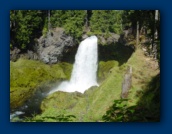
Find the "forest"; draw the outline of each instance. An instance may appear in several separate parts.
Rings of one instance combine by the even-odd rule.
[[[10,121],[13,122],[160,122],[160,10],[11,10],[10,13]],[[57,86],[62,82],[71,79],[76,58],[75,56],[82,40],[94,35],[98,38],[97,77],[98,86],[92,86],[83,93],[77,92],[68,92],[58,91],[49,95],[46,94]],[[87,65],[82,68],[87,68]]]

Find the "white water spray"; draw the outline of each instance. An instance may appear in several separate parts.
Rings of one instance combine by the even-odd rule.
[[[72,92],[78,91],[79,92],[84,93],[84,91],[93,86],[98,86],[97,79],[97,66],[98,68],[97,62],[98,58],[97,41],[98,40],[96,36],[92,36],[85,39],[85,40],[81,42],[77,51],[77,53],[75,56],[75,62],[73,68],[71,77],[70,81],[65,81],[60,84],[57,88],[49,92],[49,94],[53,93],[57,91]]]

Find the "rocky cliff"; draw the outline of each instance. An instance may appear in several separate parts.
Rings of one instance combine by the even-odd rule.
[[[70,49],[75,44],[74,41],[73,37],[69,36],[65,34],[64,29],[60,28],[55,28],[47,33],[47,34],[40,37],[33,46],[34,49],[32,50],[27,50],[26,52],[22,52],[20,49],[16,48],[15,48],[12,50],[10,50],[10,59],[11,61],[15,61],[19,58],[23,57],[27,59],[39,60],[42,61],[47,64],[51,64],[58,63],[62,58],[64,53]]]
[[[63,52],[67,51],[67,50],[69,47],[74,46],[74,42],[72,37],[65,34],[63,29],[61,28],[56,28],[56,29],[49,32],[48,33],[46,36],[42,36],[38,41],[37,49],[36,49],[39,56],[39,59],[45,63],[50,63],[50,64],[59,62],[61,59],[63,55]]]

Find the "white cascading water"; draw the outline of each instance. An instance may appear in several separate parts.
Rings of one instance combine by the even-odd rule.
[[[98,64],[97,60],[98,60],[97,40],[98,40],[96,36],[92,36],[85,39],[85,40],[81,42],[77,51],[77,53],[75,56],[75,62],[73,68],[71,77],[70,81],[65,81],[60,84],[57,88],[49,92],[49,94],[53,93],[57,91],[72,92],[78,91],[79,92],[84,93],[84,91],[93,86],[98,86],[97,79],[97,70]]]

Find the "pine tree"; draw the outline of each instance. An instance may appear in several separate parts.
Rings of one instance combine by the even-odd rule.
[[[55,10],[53,11],[52,12],[52,19],[53,27],[62,27],[64,28],[66,33],[74,37],[76,40],[82,37],[83,30],[84,26],[84,24],[86,13],[84,10]]]
[[[117,34],[121,33],[122,29],[121,24],[121,20],[122,12],[118,10],[93,10],[92,13],[93,13],[90,21],[91,29],[92,32],[99,33],[105,33],[107,34],[111,32],[117,33]]]
[[[24,50],[25,49],[30,48],[33,46],[29,45],[37,36],[41,34],[37,32],[42,28],[42,12],[38,10],[13,10],[11,11],[10,12],[10,20],[12,24],[11,27],[11,42],[12,46],[16,46],[17,47]]]

